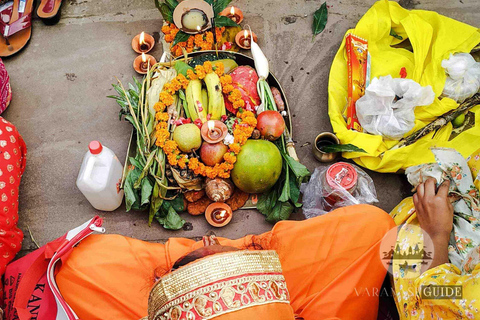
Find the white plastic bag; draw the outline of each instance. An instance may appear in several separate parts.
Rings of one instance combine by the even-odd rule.
[[[322,215],[338,208],[352,205],[363,204],[370,204],[378,202],[375,186],[373,181],[369,175],[358,166],[351,164],[357,170],[357,185],[352,194],[340,186],[334,190],[328,190],[325,186],[325,177],[328,167],[317,167],[311,177],[308,183],[303,183],[300,188],[303,195],[302,202],[303,204],[302,211],[306,218],[310,218]],[[339,199],[334,205],[330,204],[327,199],[333,195]]]
[[[356,109],[358,118],[361,125],[367,132],[377,135],[381,135],[388,138],[397,140],[401,138],[414,127],[415,116],[414,111],[415,107],[420,106],[426,106],[433,103],[435,96],[431,86],[423,87],[416,82],[410,79],[393,78],[389,75],[382,77],[373,79],[370,85],[366,88],[365,95],[360,98],[356,103]]]
[[[442,66],[447,74],[447,77],[444,88],[443,95],[453,99],[460,103],[469,98],[479,91],[480,87],[480,62],[476,62],[472,55],[468,53],[459,53],[455,54],[451,54],[449,58],[442,61]]]

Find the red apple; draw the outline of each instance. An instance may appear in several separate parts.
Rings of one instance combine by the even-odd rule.
[[[227,152],[228,148],[223,142],[212,144],[205,142],[204,141],[200,149],[200,157],[202,161],[205,165],[212,166],[223,161],[223,155]]]
[[[279,138],[283,133],[285,129],[285,122],[283,118],[279,112],[271,110],[267,110],[260,113],[257,118],[257,128],[260,132],[261,136],[268,140],[273,141]]]

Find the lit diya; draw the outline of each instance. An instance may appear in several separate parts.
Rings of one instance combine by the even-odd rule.
[[[186,0],[179,3],[175,9],[173,15],[173,20],[175,25],[181,30],[186,33],[191,34],[195,34],[203,32],[210,28],[211,28],[211,19],[213,18],[214,14],[212,7],[206,2],[202,0]]]
[[[226,125],[222,122],[218,120],[209,120],[203,124],[201,130],[202,139],[208,143],[213,144],[217,143],[221,141],[225,138],[228,133],[228,129]]]
[[[133,67],[137,73],[142,74],[146,74],[151,67],[158,62],[156,60],[153,56],[143,53],[135,59],[133,63]]]
[[[238,46],[244,49],[250,49],[251,47],[252,36],[253,34],[253,39],[256,43],[258,41],[256,34],[247,30],[243,30],[243,31],[238,32],[235,38],[235,41]]]
[[[244,17],[243,14],[243,13],[239,8],[232,6],[225,8],[220,14],[221,16],[225,16],[229,18],[238,24],[242,22]]]
[[[233,213],[230,207],[226,204],[222,202],[216,202],[209,205],[206,210],[205,215],[207,222],[214,227],[222,227],[228,224],[232,220]]]
[[[137,35],[132,39],[132,43],[131,44],[134,51],[140,54],[143,53],[147,53],[153,49],[155,42],[154,38],[150,35],[144,32],[141,32],[143,33]]]

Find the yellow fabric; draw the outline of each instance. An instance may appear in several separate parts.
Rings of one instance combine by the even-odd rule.
[[[480,42],[480,31],[476,28],[430,11],[418,10],[409,11],[400,7],[398,3],[382,0],[372,6],[353,29],[347,31],[368,40],[368,49],[371,55],[371,78],[390,75],[395,78],[400,77],[400,69],[405,68],[407,72],[407,78],[412,79],[424,86],[431,85],[436,96],[434,103],[429,106],[415,108],[416,119],[415,126],[407,135],[421,128],[442,114],[459,106],[456,102],[448,98],[439,99],[444,87],[446,76],[441,64],[442,60],[448,58],[450,53],[463,52],[470,52],[472,48]],[[480,108],[475,106],[476,116],[475,126],[448,142],[453,125],[448,124],[433,136],[433,132],[412,145],[395,150],[386,151],[395,145],[398,141],[384,139],[380,136],[348,130],[343,115],[348,95],[347,80],[347,64],[344,39],[333,61],[329,79],[329,116],[334,130],[342,144],[352,144],[364,149],[369,154],[359,153],[344,153],[344,157],[351,158],[360,165],[379,172],[396,172],[408,167],[425,163],[434,162],[433,154],[428,149],[433,146],[454,148],[466,157],[476,150],[476,141],[480,140]],[[392,29],[403,38],[409,38],[414,52],[392,46],[402,42],[389,34]],[[378,156],[385,151],[383,157]]]
[[[393,275],[395,295],[395,299],[399,313],[401,319],[480,319],[480,313],[480,270],[480,264],[475,265],[467,272],[463,272],[451,263],[447,263],[428,270],[421,274],[418,271],[416,276],[405,277],[400,273],[398,264],[393,264]],[[423,248],[423,238],[415,233],[409,232],[409,226],[419,226],[412,197],[405,199],[393,209],[390,214],[397,225],[403,225],[398,232],[398,238],[410,244],[418,244]],[[419,298],[420,287],[429,285],[462,285],[463,299],[423,299]],[[477,175],[480,170],[480,148],[469,157],[468,164],[473,174]],[[457,239],[457,246],[463,244],[463,240],[467,241],[469,239]]]

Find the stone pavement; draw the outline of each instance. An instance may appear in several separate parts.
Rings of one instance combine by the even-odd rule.
[[[123,206],[111,214],[94,210],[76,187],[75,182],[81,162],[89,141],[98,139],[124,160],[131,129],[128,123],[118,121],[118,107],[114,101],[105,97],[114,93],[110,84],[115,82],[114,75],[125,83],[136,75],[131,65],[136,55],[130,48],[131,38],[142,31],[158,35],[162,24],[162,19],[152,0],[65,0],[62,9],[62,18],[56,26],[46,26],[37,18],[33,24],[33,35],[29,45],[17,55],[4,61],[10,74],[14,100],[3,116],[17,126],[28,146],[28,161],[20,192],[20,226],[25,232],[24,252],[36,248],[28,235],[28,227],[40,246],[98,214],[105,218],[107,231],[149,241],[163,241],[170,237],[198,238],[211,231],[220,236],[235,238],[251,233],[259,234],[272,228],[257,211],[239,211],[228,227],[213,230],[202,217],[192,217],[185,213],[184,218],[192,223],[193,230],[173,232],[165,230],[156,223],[149,229],[144,212],[126,212]],[[311,155],[310,143],[319,132],[331,130],[327,112],[327,83],[331,63],[346,30],[352,27],[374,2],[373,0],[329,0],[329,16],[326,30],[312,41],[311,25],[313,13],[324,0],[235,0],[233,4],[244,10],[245,20],[258,35],[260,44],[270,61],[271,70],[280,80],[289,100],[293,115],[294,135],[300,160],[312,170],[320,164]],[[400,0],[403,7],[432,10],[473,25],[478,24],[480,13],[477,0],[436,1],[432,0]],[[370,173],[374,180],[380,201],[379,206],[388,212],[408,193],[408,185],[402,175]],[[157,45],[153,53],[158,59],[161,55],[161,46]]]

